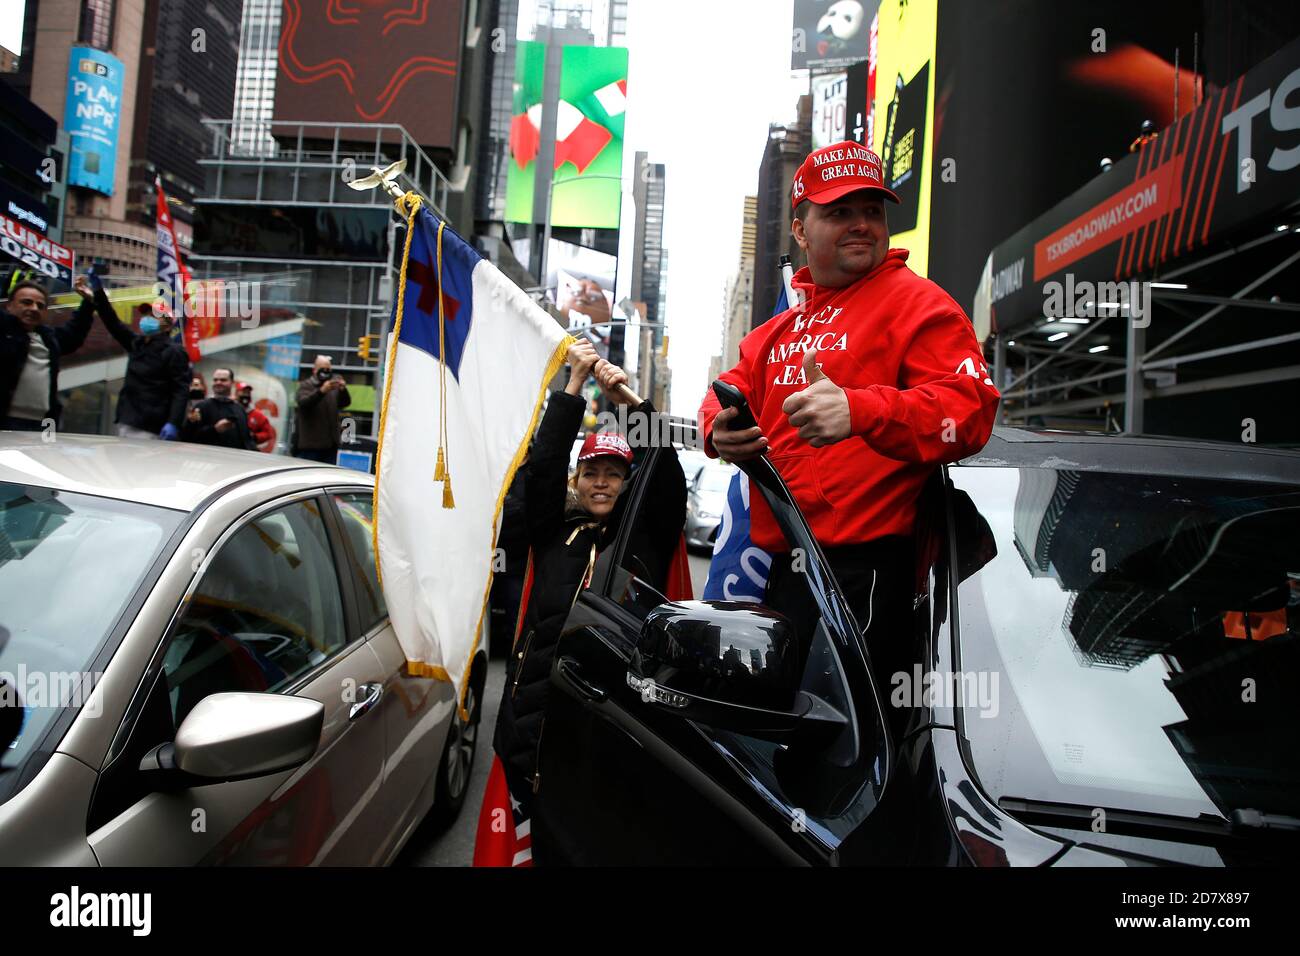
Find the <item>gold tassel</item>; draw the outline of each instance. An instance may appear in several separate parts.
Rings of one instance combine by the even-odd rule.
[[[444,452],[443,448],[439,447],[437,451],[437,456],[433,481],[444,481],[447,477],[445,465]]]
[[[455,503],[449,476],[444,481],[442,508],[446,509],[454,509]]]

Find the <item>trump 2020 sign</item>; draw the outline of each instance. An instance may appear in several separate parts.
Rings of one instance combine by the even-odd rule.
[[[123,63],[111,54],[90,47],[72,46],[70,53],[64,124],[71,141],[68,181],[70,185],[88,188],[107,195],[113,195],[123,79]]]

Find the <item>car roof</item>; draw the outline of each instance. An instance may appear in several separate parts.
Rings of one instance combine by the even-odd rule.
[[[998,426],[981,452],[963,459],[958,465],[969,467],[1041,467],[1080,471],[1097,471],[1261,481],[1300,484],[1300,451],[1284,448],[1263,447],[1248,443],[1219,442],[1146,435],[1131,435],[1022,429]]]
[[[326,472],[321,481],[328,483],[328,472],[337,472],[340,482],[370,484],[372,477],[364,473],[289,457],[178,442],[125,439],[108,436],[67,435],[58,433],[48,442],[41,433],[0,432],[0,480],[159,506],[175,510],[192,511],[215,492],[247,479],[299,469]]]

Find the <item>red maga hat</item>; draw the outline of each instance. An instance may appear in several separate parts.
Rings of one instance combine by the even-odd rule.
[[[792,184],[792,209],[805,199],[820,205],[830,203],[849,193],[863,189],[875,190],[894,203],[899,203],[898,195],[883,185],[883,169],[880,157],[862,144],[848,141],[824,147],[809,154],[795,175]]]
[[[625,439],[617,433],[609,432],[605,433],[592,433],[587,435],[581,448],[577,460],[579,462],[597,457],[610,456],[620,458],[630,465],[633,460],[633,452]]]

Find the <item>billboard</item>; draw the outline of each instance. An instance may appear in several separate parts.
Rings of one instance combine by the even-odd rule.
[[[1051,4],[1012,0],[995,4],[940,3],[934,89],[933,191],[928,275],[969,310],[989,251],[1100,174],[1099,161],[1107,156],[1118,165],[1145,119],[1163,129],[1260,61],[1255,51],[1279,50],[1296,32],[1283,26],[1297,17],[1294,5],[1284,8],[1244,2],[1211,9],[1198,4],[1137,4],[1123,0],[1094,0],[1087,4]],[[1267,43],[1260,36],[1266,25],[1280,18]],[[1100,25],[1105,25],[1105,53],[1096,50]]]
[[[910,253],[908,264],[918,275],[928,275],[928,268],[934,102],[934,67],[937,21],[937,0],[882,0],[879,12],[878,53],[875,66],[874,149],[882,159],[885,183],[899,196],[900,205],[888,207],[892,246],[906,248]]]
[[[867,58],[870,26],[881,0],[794,0],[791,70],[810,68],[823,69],[842,67]]]
[[[123,83],[123,64],[117,57],[103,51],[83,46],[73,46],[70,50],[64,121],[70,139],[71,153],[68,165],[68,184],[94,190],[108,196],[113,195]]]
[[[846,72],[846,122],[845,139],[870,146],[875,140],[874,129],[875,115],[874,110],[876,70],[878,55],[878,16],[872,20],[867,61],[851,65]]]
[[[618,228],[620,220],[621,183],[628,66],[627,48],[567,46],[563,48],[554,162],[551,225],[561,227]],[[533,40],[518,43],[505,220],[512,222],[532,222],[536,160],[540,146],[546,46]]]
[[[399,124],[422,146],[449,147],[454,144],[456,104],[462,31],[462,4],[456,0],[371,0],[365,3],[348,4],[310,0],[284,0],[274,110],[275,121],[302,121]],[[400,139],[393,130],[384,133],[385,143]],[[373,135],[357,135],[359,140],[373,141]]]
[[[812,149],[816,149],[844,141],[846,137],[846,125],[848,74],[841,72],[812,77],[811,87],[813,102],[812,111]]]
[[[1239,233],[1250,224],[1291,226],[1296,197],[1300,195],[1300,151],[1294,139],[1300,108],[1288,101],[1300,86],[1300,39],[1296,39],[1257,67],[1220,88],[1162,130],[1156,139],[1116,162],[994,248],[988,256],[974,315],[981,339],[994,330],[1010,334],[1040,324],[1053,290],[1079,290],[1078,299],[1068,291],[1064,297],[1078,314],[1105,294],[1083,291],[1093,286],[1152,275],[1153,271]]]

